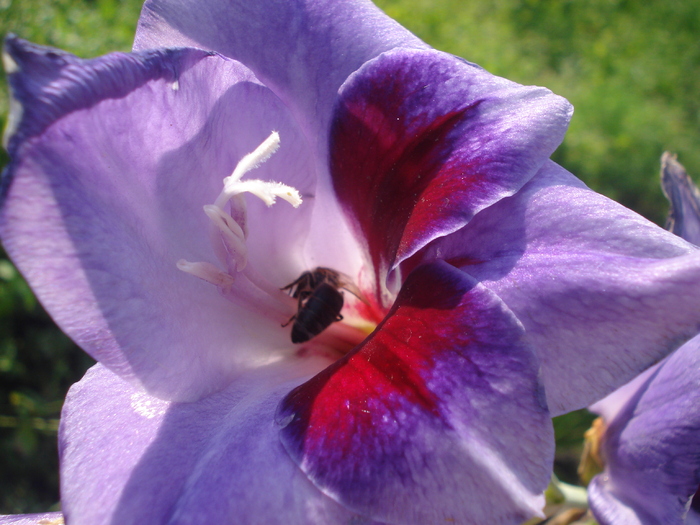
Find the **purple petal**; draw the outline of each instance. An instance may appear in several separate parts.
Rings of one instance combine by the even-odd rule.
[[[399,46],[428,47],[368,1],[302,0],[293,2],[276,0],[149,0],[144,4],[135,41],[135,49],[181,46],[190,46],[213,50],[243,62],[290,107],[308,132],[312,145],[326,150],[326,136],[332,108],[339,87],[349,75],[367,61],[385,51]]]
[[[589,190],[577,179],[551,161],[517,194],[479,213],[465,229],[436,244],[425,254],[425,259],[441,258],[453,263],[482,282],[500,297],[523,323],[540,360],[549,408],[556,415],[586,406],[599,399],[663,357],[700,330],[700,250],[619,205]]]
[[[596,476],[589,487],[589,498],[594,515],[602,525],[623,523],[633,525],[654,523],[683,524],[689,501],[696,492],[700,483],[700,372],[700,335],[683,346],[667,359],[612,421],[608,421],[603,443],[603,453],[606,464],[605,473]]]
[[[675,234],[696,245],[700,245],[700,192],[686,172],[683,166],[674,157],[666,151],[662,157],[662,170],[661,174],[662,188],[670,203],[669,214],[666,227]]]
[[[155,51],[132,54],[114,54],[94,60],[85,60],[10,38],[6,48],[17,66],[9,81],[24,112],[8,148],[13,161],[5,175],[0,230],[5,247],[56,322],[91,355],[122,376],[136,379],[161,396],[192,399],[222,387],[251,362],[268,358],[275,349],[288,347],[288,330],[281,330],[280,324],[224,299],[215,287],[175,268],[178,259],[217,262],[208,236],[209,221],[201,207],[212,203],[223,187],[222,182],[243,155],[255,149],[275,128],[282,136],[280,151],[256,171],[256,177],[289,183],[305,194],[313,193],[315,177],[305,142],[283,105],[239,63],[196,50]],[[296,278],[301,270],[289,262],[302,256],[304,235],[313,209],[313,201],[297,211],[284,202],[269,209],[259,201],[249,205],[249,263],[279,288]]]
[[[686,516],[684,525],[700,525],[700,509],[695,508],[691,508]]]
[[[543,88],[525,87],[492,75],[477,67],[440,52],[403,49],[386,53],[365,65],[343,85],[334,117],[331,135],[331,171],[337,195],[361,237],[365,239],[374,265],[380,275],[412,255],[430,241],[460,229],[480,210],[515,192],[533,176],[562,140],[572,111],[568,102]]]
[[[0,525],[64,525],[63,517],[61,512],[48,512],[50,513],[15,515],[8,515],[0,516]]]
[[[297,361],[293,364],[284,363],[255,370],[223,391],[193,403],[168,403],[153,397],[125,382],[100,365],[93,368],[68,394],[60,428],[62,492],[62,504],[68,523],[134,523],[154,525],[170,523],[206,524],[219,523],[287,525],[365,523],[370,522],[346,510],[316,489],[290,459],[281,445],[273,416],[280,398],[301,381],[325,366],[326,361]]]
[[[463,524],[518,523],[540,512],[543,500],[540,495],[549,480],[553,449],[551,424],[537,380],[537,363],[530,349],[522,341],[522,327],[496,296],[442,261],[420,267],[409,275],[390,313],[372,335],[355,350],[294,391],[281,403],[278,415],[285,447],[318,488],[350,509],[385,522],[411,524],[454,522]]]
[[[600,416],[606,421],[612,421],[618,414],[630,401],[648,381],[651,376],[655,374],[658,369],[665,360],[650,367],[635,377],[630,381],[614,391],[601,400],[588,407],[590,411]]]

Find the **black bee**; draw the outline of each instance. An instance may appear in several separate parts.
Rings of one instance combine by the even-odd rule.
[[[281,290],[289,290],[290,295],[298,301],[298,311],[283,327],[294,321],[292,328],[291,339],[293,343],[302,343],[319,334],[334,322],[344,319],[340,313],[344,303],[344,298],[339,289],[344,288],[348,289],[348,283],[342,278],[341,274],[329,268],[318,267],[312,271],[305,272],[297,279]]]

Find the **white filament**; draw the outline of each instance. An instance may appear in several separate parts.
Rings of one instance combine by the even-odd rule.
[[[176,264],[177,268],[186,273],[188,273],[215,285],[220,288],[227,289],[234,283],[234,278],[230,275],[222,271],[213,264],[206,262],[191,262],[181,259]]]
[[[220,208],[214,205],[205,205],[204,211],[217,229],[219,233],[227,253],[233,260],[238,271],[243,270],[247,263],[247,247],[245,243],[245,236],[243,231],[239,224],[228,214]],[[224,255],[224,262],[227,262]]]

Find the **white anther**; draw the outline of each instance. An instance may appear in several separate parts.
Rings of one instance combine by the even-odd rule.
[[[220,237],[225,246],[229,256],[234,260],[237,272],[243,270],[247,263],[247,247],[245,243],[245,236],[243,231],[239,225],[235,222],[231,216],[215,205],[205,205],[204,210],[211,221],[221,235]]]
[[[176,264],[178,269],[182,271],[190,274],[226,290],[234,283],[234,278],[230,275],[220,270],[212,264],[207,262],[191,262],[181,259]]]
[[[267,139],[252,152],[246,155],[240,160],[231,176],[227,177],[224,181],[224,184],[227,184],[229,180],[234,181],[240,180],[243,175],[249,171],[257,167],[271,157],[279,147],[280,141],[279,134],[274,130]]]
[[[226,212],[217,206],[213,205],[205,205],[203,208],[208,217],[214,222],[214,217],[219,218],[232,233],[242,240],[244,240],[246,236],[243,230],[237,222]]]

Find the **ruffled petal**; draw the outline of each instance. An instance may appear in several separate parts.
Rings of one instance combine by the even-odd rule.
[[[567,101],[543,88],[525,87],[492,75],[478,67],[441,52],[402,49],[388,52],[366,64],[343,85],[333,119],[330,154],[331,171],[337,196],[367,247],[380,277],[432,240],[460,229],[480,210],[515,192],[534,175],[562,140],[571,114],[571,108]]]
[[[49,513],[14,515],[10,515],[0,516],[0,525],[64,525],[63,516],[61,512],[49,512]]]
[[[0,232],[5,247],[58,325],[89,353],[121,376],[141,381],[152,392],[171,398],[192,399],[222,387],[244,368],[289,347],[289,332],[280,328],[282,317],[273,321],[225,299],[215,287],[175,268],[179,258],[218,264],[208,235],[209,220],[201,207],[213,203],[240,158],[257,147],[273,130],[279,131],[282,143],[278,153],[256,170],[255,177],[289,183],[305,195],[314,194],[315,176],[306,144],[284,106],[239,63],[191,48],[111,55],[89,61],[11,38],[6,49],[14,64],[9,80],[22,112],[8,144],[12,162],[4,176],[4,198],[0,215]],[[303,240],[312,214],[313,198],[296,210],[284,202],[268,209],[262,202],[249,202],[249,263],[279,288],[294,280],[302,270]]]
[[[60,428],[62,503],[68,523],[171,524],[209,524],[213,523],[301,525],[365,524],[372,523],[346,510],[316,489],[289,458],[280,443],[273,415],[280,398],[298,383],[325,366],[326,361],[298,361],[256,369],[221,392],[193,403],[169,403],[150,396],[97,364],[68,394]]]
[[[496,293],[522,322],[539,358],[550,411],[556,415],[589,405],[631,379],[697,333],[700,323],[700,250],[652,224],[638,215],[590,190],[574,177],[550,161],[530,183],[514,196],[480,212],[463,230],[431,246],[423,259],[444,258],[476,278]]]
[[[292,2],[275,0],[148,0],[143,8],[135,40],[135,49],[181,46],[190,46],[213,50],[243,62],[289,106],[308,132],[313,145],[325,151],[328,125],[338,88],[348,76],[365,62],[385,51],[400,46],[427,47],[424,43],[387,16],[369,1],[301,0]]]
[[[596,476],[589,487],[589,498],[592,510],[601,525],[611,525],[621,523],[632,525],[665,524],[684,524],[690,498],[695,494],[700,484],[700,379],[700,335],[683,346],[667,359],[612,421],[608,421],[603,441],[603,453],[606,466],[604,473]]]
[[[538,382],[536,358],[522,340],[523,328],[498,298],[461,272],[441,261],[415,269],[408,277],[390,313],[372,335],[354,351],[296,389],[282,401],[278,415],[283,443],[292,457],[322,491],[354,511],[388,523],[417,524],[432,523],[491,524],[519,523],[540,512],[543,502],[541,494],[549,480],[553,451],[551,423]]]
[[[670,203],[669,214],[666,227],[675,234],[696,245],[700,245],[700,192],[686,172],[683,166],[674,157],[666,151],[662,157],[662,167],[661,176],[662,188]]]

